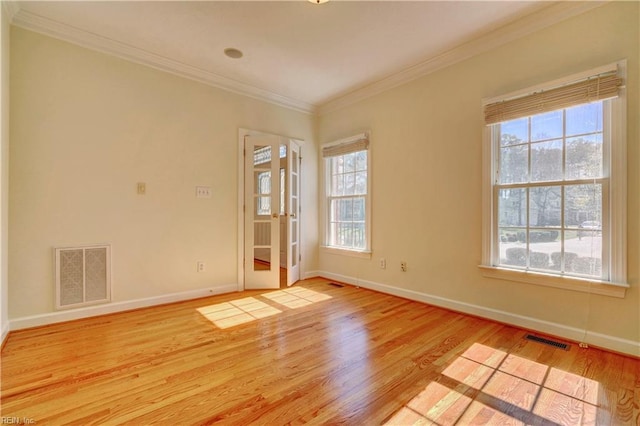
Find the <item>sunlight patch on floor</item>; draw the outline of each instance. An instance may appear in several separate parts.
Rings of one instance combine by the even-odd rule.
[[[418,394],[392,416],[385,425],[425,424],[442,425],[495,424],[506,425],[539,424],[607,424],[608,412],[598,409],[599,382],[593,380],[476,343],[442,370],[442,380],[431,382]]]
[[[292,309],[298,308],[333,298],[325,294],[301,287],[297,287],[287,289],[265,293],[255,297],[248,297],[198,308],[197,311],[219,328],[224,329],[242,324],[248,323],[255,320],[272,316],[284,312],[281,310],[257,298],[264,298],[285,308]]]
[[[197,309],[202,315],[213,323],[219,328],[223,329],[253,321],[257,319],[264,318],[281,313],[282,311],[252,297],[247,297],[240,299],[208,306]]]
[[[331,296],[325,294],[301,287],[295,287],[293,288],[285,289],[263,294],[262,296],[274,302],[289,308],[292,309],[310,305],[325,300],[331,299]]]

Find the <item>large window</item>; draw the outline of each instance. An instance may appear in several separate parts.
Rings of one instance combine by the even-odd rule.
[[[622,82],[616,68],[552,88],[487,104],[485,110],[491,149],[489,168],[490,188],[485,195],[489,197],[486,229],[490,230],[485,236],[485,265],[517,271],[609,283],[625,281],[624,240],[624,195],[613,184],[625,186],[626,172],[623,165],[624,139],[619,128],[622,108],[618,105]]]
[[[322,152],[325,163],[326,209],[326,225],[325,246],[335,248],[361,252],[366,252],[370,249],[369,174],[369,145],[367,135],[358,136],[324,146]]]

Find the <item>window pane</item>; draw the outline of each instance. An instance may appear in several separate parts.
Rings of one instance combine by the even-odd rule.
[[[602,132],[603,114],[602,102],[596,102],[566,109],[566,135],[569,136],[597,132]]]
[[[500,182],[504,184],[513,183],[519,183],[528,181],[528,149],[527,145],[514,146],[501,148],[500,155]]]
[[[526,229],[522,228],[499,228],[499,237],[500,264],[513,266],[526,267],[527,263],[526,240]]]
[[[531,140],[534,141],[539,140],[554,139],[562,137],[563,133],[563,111],[559,110],[537,115],[531,117]]]
[[[551,256],[552,253],[561,251],[561,233],[559,230],[551,229],[531,229],[529,232],[529,245],[530,251],[529,256],[530,268],[545,270],[553,270],[553,262]]]
[[[339,156],[337,157],[332,157],[331,160],[331,173],[333,174],[344,173],[344,156]]]
[[[355,153],[356,155],[356,171],[365,170],[367,170],[367,151],[359,151]]]
[[[351,173],[349,173],[344,175],[344,195],[353,195],[355,192],[355,174]]]
[[[365,213],[365,199],[362,197],[358,198],[353,199],[353,220],[356,221],[364,221],[366,216]]]
[[[367,172],[365,171],[360,171],[362,172],[357,172],[355,175],[355,194],[366,194],[367,190]]]
[[[530,226],[543,227],[557,227],[561,226],[561,186],[549,186],[547,187],[534,187],[529,189],[530,198],[529,203],[529,218]]]
[[[602,134],[595,134],[585,136],[567,139],[566,146],[566,169],[567,179],[574,179],[597,178],[603,176],[603,145]]]
[[[602,272],[602,236],[600,231],[578,231],[577,238],[574,231],[567,231],[565,234],[565,272],[572,274],[594,276],[601,276]]]
[[[571,227],[588,230],[601,230],[602,216],[602,186],[599,184],[588,184],[584,185],[570,185],[565,187],[565,227]]]
[[[347,172],[351,172],[355,171],[355,153],[352,153],[344,155],[344,171]]]
[[[554,141],[543,142],[531,144],[531,182],[558,180],[562,179],[562,140],[552,140]]]
[[[501,146],[511,145],[528,142],[528,118],[524,118],[505,122],[501,124]]]
[[[339,174],[341,175],[336,175],[332,176],[332,178],[331,195],[336,196],[344,195],[344,175]]]
[[[365,227],[364,223],[353,223],[353,247],[359,249],[364,249],[366,246],[365,231]]]
[[[526,189],[522,188],[516,189],[502,189],[498,191],[498,222],[500,227],[507,226],[526,226],[526,212],[527,206]]]

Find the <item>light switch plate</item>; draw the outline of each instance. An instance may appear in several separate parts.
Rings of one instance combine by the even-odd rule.
[[[211,189],[211,187],[205,186],[197,186],[196,189],[196,198],[211,198],[212,194]]]

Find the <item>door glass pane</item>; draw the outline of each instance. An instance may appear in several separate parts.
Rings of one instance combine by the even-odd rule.
[[[291,169],[293,173],[297,174],[298,172],[298,166],[299,162],[298,158],[298,154],[296,151],[292,150],[291,153]]]
[[[297,243],[298,239],[297,232],[298,232],[297,219],[292,219],[291,234],[291,239],[292,243]]]
[[[254,222],[254,245],[259,246],[267,246],[271,245],[271,222]]]
[[[285,214],[286,199],[285,194],[286,196],[286,187],[285,183],[286,177],[285,169],[281,167],[280,172],[280,214],[283,215]]]
[[[292,256],[292,266],[297,266],[298,256],[297,244],[292,244],[291,248]]]
[[[271,271],[271,265],[270,261],[271,257],[271,248],[254,248],[254,259],[253,263],[254,271]]]
[[[291,196],[293,197],[297,197],[298,195],[298,175],[294,174],[292,174],[291,177],[292,182],[291,183]]]
[[[260,145],[254,147],[254,166],[262,168],[269,168],[272,156],[271,146],[258,146]]]

